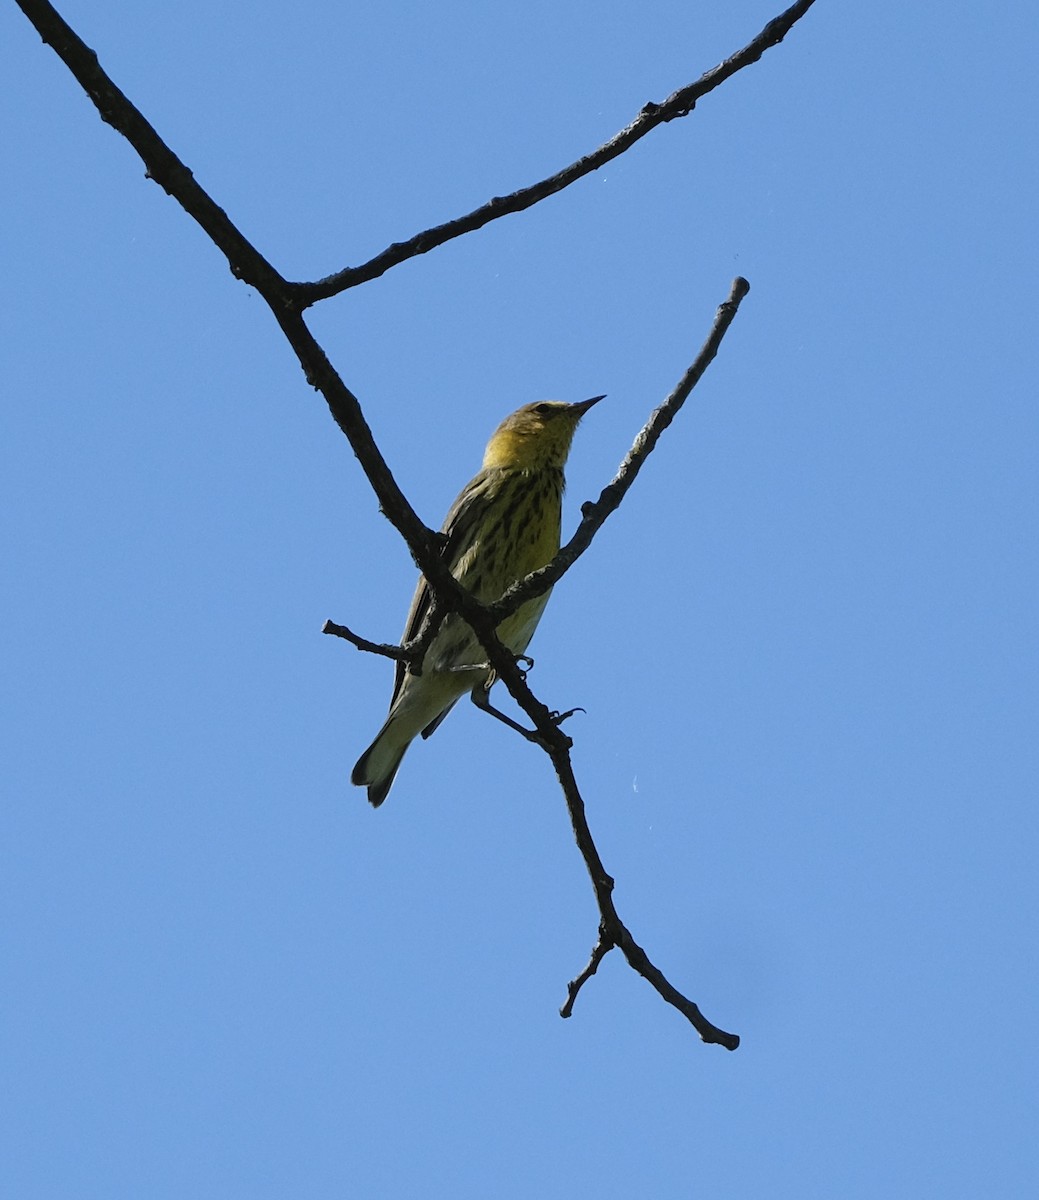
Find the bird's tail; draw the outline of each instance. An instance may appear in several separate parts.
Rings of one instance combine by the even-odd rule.
[[[374,808],[382,804],[389,792],[402,759],[411,741],[411,737],[402,740],[397,724],[391,716],[386,722],[370,746],[361,756],[354,767],[351,776],[351,781],[354,785],[367,787],[369,801]]]

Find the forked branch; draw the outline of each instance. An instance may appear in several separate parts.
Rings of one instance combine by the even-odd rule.
[[[468,214],[393,245],[363,265],[342,271],[315,283],[289,283],[242,234],[138,110],[100,67],[97,57],[46,0],[15,0],[46,43],[50,44],[88,94],[103,119],[126,138],[143,160],[148,175],[181,205],[225,256],[233,274],[262,294],[299,361],[308,382],[321,393],[361,465],[386,516],[399,531],[433,590],[434,603],[425,626],[411,643],[402,647],[373,642],[329,621],[325,628],[363,650],[403,661],[418,670],[430,640],[446,614],[457,612],[470,624],[485,649],[489,663],[535,728],[538,740],[550,756],[564,792],[576,841],[588,869],[600,912],[599,937],[588,964],[571,983],[561,1015],[569,1016],[578,992],[611,948],[619,948],[629,964],[694,1025],[703,1040],[735,1049],[739,1039],[711,1024],[656,968],[619,918],[612,899],[613,881],[605,871],[591,835],[569,755],[570,743],[557,718],[531,691],[514,657],[503,647],[495,632],[503,617],[556,582],[588,546],[605,520],[619,505],[649,453],[715,355],[749,285],[742,279],[735,280],[729,297],[721,306],[704,347],[665,403],[651,415],[615,476],[594,503],[585,504],[579,529],[550,564],[517,583],[493,606],[479,604],[461,587],[444,565],[436,533],[425,526],[401,491],[375,443],[360,406],[304,323],[303,312],[309,305],[378,276],[398,264],[509,213],[521,212],[609,162],[662,123],[689,114],[698,100],[782,40],[815,0],[800,0],[774,19],[744,48],[660,104],[647,103],[632,123],[597,149],[547,179],[490,202]]]
[[[649,983],[663,999],[677,1009],[694,1027],[704,1042],[717,1044],[734,1051],[740,1043],[738,1035],[724,1031],[709,1021],[695,1003],[678,991],[652,962],[619,917],[612,897],[614,882],[604,869],[587,822],[584,803],[577,786],[568,749],[553,746],[550,753],[565,796],[575,837],[589,871],[601,916],[597,941],[588,963],[568,986],[567,998],[559,1012],[564,1018],[570,1016],[578,993],[585,982],[594,974],[605,955],[614,947],[619,949],[631,967]]]
[[[750,284],[740,276],[734,280],[728,299],[719,306],[713,326],[700,352],[667,399],[647,420],[610,484],[604,488],[597,502],[583,505],[583,519],[575,535],[550,564],[522,580],[494,604],[486,606],[469,598],[464,615],[478,636],[495,671],[534,726],[533,734],[494,709],[489,711],[544,748],[551,759],[564,795],[575,839],[589,874],[600,915],[598,939],[587,964],[568,986],[568,995],[559,1015],[569,1018],[579,991],[611,949],[618,947],[631,967],[692,1023],[703,1041],[735,1050],[740,1038],[717,1027],[704,1016],[696,1004],[675,988],[639,945],[621,919],[613,900],[614,880],[605,869],[591,832],[570,757],[572,742],[557,718],[533,693],[512,655],[502,646],[494,631],[502,619],[527,599],[554,584],[588,546],[609,515],[617,509],[649,454],[716,354]],[[362,650],[414,662],[414,643],[399,648],[369,642],[341,626],[326,621],[324,632],[338,634]],[[441,599],[444,612],[455,610],[453,599]]]

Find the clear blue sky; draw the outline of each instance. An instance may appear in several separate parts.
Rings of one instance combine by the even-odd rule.
[[[0,6],[3,423],[0,438],[3,827],[0,844],[3,986],[0,1190],[20,1200],[405,1197],[500,1198],[1021,1197],[1037,1195],[1037,632],[1037,56],[1035,4],[820,3],[779,48],[613,165],[524,216],[504,220],[321,307],[312,324],[365,408],[402,487],[436,526],[501,416],[527,400],[609,395],[580,428],[569,474],[568,529],[693,356],[736,273],[753,285],[720,356],[616,517],[555,595],[533,645],[535,690],[554,708],[577,706],[574,757],[620,910],[645,948],[712,1019],[744,1037],[735,1055],[707,1045],[613,954],[564,1023],[555,1013],[595,937],[596,912],[547,759],[466,705],[408,758],[386,806],[373,813],[347,774],[384,715],[391,667],[318,633],[329,616],[387,641],[399,635],[415,576],[409,557],[266,311],[108,126],[12,3]],[[317,277],[564,165],[744,43],[780,8],[770,3],[276,4],[62,2],[60,9],[235,222],[291,278]]]

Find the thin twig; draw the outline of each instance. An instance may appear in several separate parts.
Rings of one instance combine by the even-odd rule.
[[[613,947],[614,943],[609,939],[601,923],[597,942],[592,951],[589,961],[579,974],[568,984],[566,1000],[560,1009],[560,1016],[565,1019],[571,1016],[575,1000],[581,988],[597,971],[598,967],[605,956]]]
[[[571,538],[547,565],[533,572],[510,587],[489,609],[498,623],[526,602],[552,587],[588,548],[599,529],[620,504],[663,432],[669,425],[716,355],[723,339],[750,287],[746,279],[738,276],[732,283],[729,297],[718,308],[713,326],[701,350],[668,397],[652,414],[636,438],[611,482],[603,488],[597,501],[582,505],[582,520]]]
[[[408,661],[410,656],[408,648],[384,643],[377,643],[364,638],[352,631],[347,627],[327,619],[321,630],[323,634],[332,635],[347,641],[354,645],[358,650],[392,659],[396,661]]]
[[[305,307],[380,276],[393,267],[504,216],[520,212],[557,193],[616,158],[658,126],[691,113],[698,100],[744,68],[759,60],[766,51],[780,43],[792,27],[811,7],[815,0],[800,0],[769,22],[755,38],[740,50],[702,75],[699,79],[675,92],[662,103],[648,102],[631,123],[596,149],[546,179],[502,197],[495,197],[470,213],[421,232],[405,241],[394,243],[365,263],[343,269],[318,281],[291,284],[296,300]]]
[[[601,916],[598,941],[588,964],[568,987],[568,997],[560,1012],[563,1017],[570,1016],[578,991],[597,969],[603,957],[614,946],[620,949],[630,966],[652,986],[662,998],[686,1017],[705,1043],[717,1044],[734,1051],[740,1043],[738,1035],[722,1030],[707,1019],[695,1003],[676,989],[636,942],[618,914],[613,899],[614,882],[604,868],[587,821],[584,802],[576,783],[568,746],[561,741],[550,740],[548,749],[565,797],[576,842],[587,867]],[[538,728],[547,740],[550,731]]]

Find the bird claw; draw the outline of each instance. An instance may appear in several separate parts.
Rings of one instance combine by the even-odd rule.
[[[585,713],[585,709],[581,707],[576,707],[561,713],[555,710],[549,714],[550,719],[554,725],[559,726],[565,721],[578,712]]]

